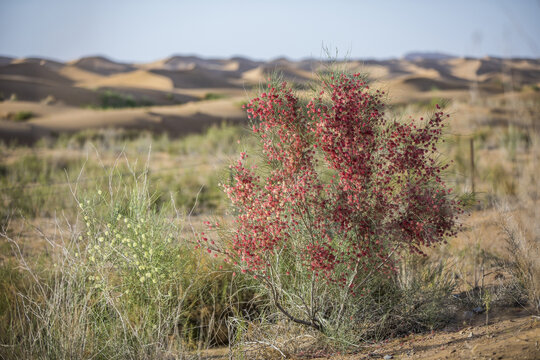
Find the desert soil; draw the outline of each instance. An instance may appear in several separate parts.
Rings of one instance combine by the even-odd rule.
[[[446,330],[424,334],[416,334],[372,345],[356,354],[338,355],[327,357],[321,357],[316,359],[346,360],[369,359],[424,359],[428,360],[443,359],[524,359],[536,360],[540,359],[540,317],[531,315],[526,309],[505,309],[493,314],[488,326],[480,324],[485,322],[485,315],[477,315],[470,324],[460,323],[451,324]]]

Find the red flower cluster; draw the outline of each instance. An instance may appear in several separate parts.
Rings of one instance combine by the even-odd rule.
[[[359,269],[367,271],[375,266],[386,271],[393,269],[392,254],[402,250],[421,252],[421,246],[429,246],[455,234],[458,227],[456,220],[461,211],[459,202],[454,201],[439,174],[447,167],[438,163],[436,145],[441,135],[444,114],[439,110],[428,120],[421,124],[387,121],[384,116],[383,92],[371,90],[358,74],[341,75],[323,83],[322,91],[307,104],[296,97],[286,83],[276,86],[269,85],[267,91],[251,101],[246,107],[253,124],[253,131],[260,136],[267,169],[264,176],[257,175],[256,169],[244,166],[247,156],[244,152],[239,161],[232,167],[233,182],[224,188],[237,212],[237,225],[229,248],[222,251],[245,271],[269,277],[269,271],[278,271],[272,265],[286,251],[316,277],[340,284],[350,286]]]

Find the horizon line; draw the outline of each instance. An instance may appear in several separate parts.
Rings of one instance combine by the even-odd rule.
[[[34,54],[23,56],[0,54],[0,57],[8,58],[14,60],[36,59],[53,61],[63,63],[67,63],[89,58],[103,58],[112,62],[134,64],[146,64],[166,59],[177,57],[192,57],[204,60],[231,60],[237,58],[241,58],[252,61],[259,62],[271,62],[279,60],[285,60],[294,62],[307,61],[371,61],[379,61],[402,60],[409,56],[414,56],[423,59],[432,59],[433,55],[446,58],[479,59],[483,59],[487,58],[492,59],[519,60],[540,60],[540,57],[520,56],[509,56],[491,55],[487,54],[483,56],[461,55],[437,51],[410,51],[400,56],[376,57],[377,56],[356,57],[328,57],[324,59],[312,56],[308,56],[297,58],[284,55],[279,55],[265,59],[246,55],[236,54],[225,56],[202,55],[195,53],[173,53],[167,56],[157,58],[149,61],[129,60],[122,60],[112,56],[101,53],[97,53],[84,55],[71,59],[65,60],[44,55]]]

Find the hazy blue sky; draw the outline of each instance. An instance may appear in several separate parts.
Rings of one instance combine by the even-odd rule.
[[[192,1],[172,0],[0,0],[0,54],[12,56],[40,56],[63,60],[73,59],[86,55],[102,54],[118,60],[131,61],[149,61],[175,54],[192,54],[222,57],[241,55],[257,59],[267,59],[285,56],[294,59],[313,56],[319,59],[323,44],[353,58],[378,58],[399,57],[410,51],[439,51],[459,55],[482,56],[486,55],[535,57],[540,59],[540,0],[449,0],[445,1],[429,0],[339,0],[329,1],[233,0],[229,1],[207,0]]]

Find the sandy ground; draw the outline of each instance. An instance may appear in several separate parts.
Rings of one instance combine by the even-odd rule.
[[[540,360],[540,317],[531,316],[525,309],[503,309],[497,314],[494,310],[489,325],[485,325],[485,319],[483,315],[479,315],[472,324],[455,324],[442,331],[420,334],[416,334],[371,345],[353,354],[345,354],[323,355],[293,357],[293,359],[330,360],[393,359],[420,359],[425,360],[458,359],[527,360]],[[201,355],[203,359],[227,359],[228,348],[206,350]]]
[[[531,316],[525,309],[507,309],[498,314],[494,313],[489,325],[481,324],[485,321],[483,315],[479,315],[475,322],[476,326],[470,325],[457,324],[443,331],[425,334],[417,334],[374,345],[357,354],[351,355],[338,355],[330,357],[323,357],[318,359],[346,360],[367,359],[424,359],[428,360],[443,359],[540,359],[540,318]]]

